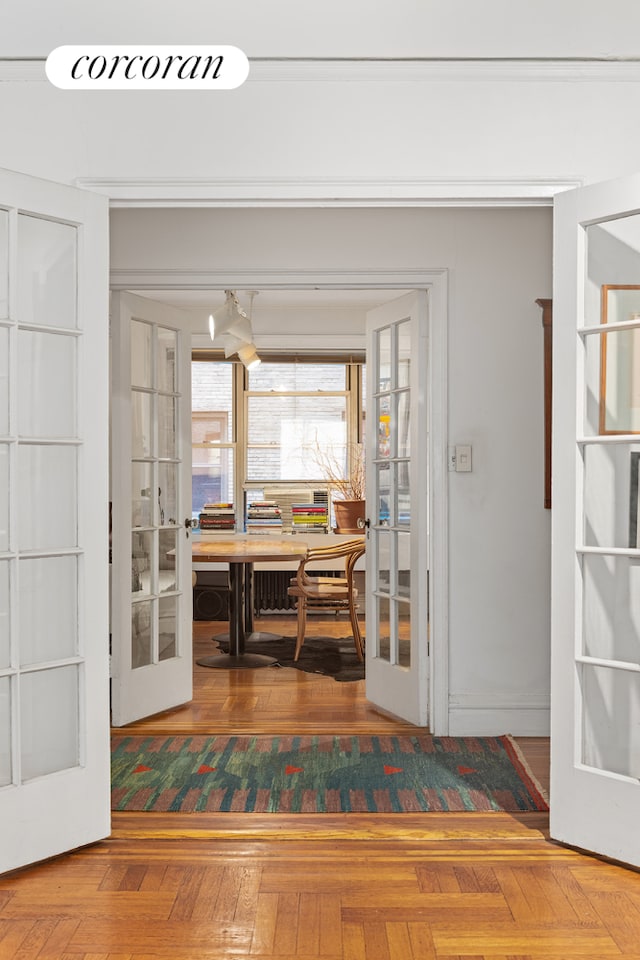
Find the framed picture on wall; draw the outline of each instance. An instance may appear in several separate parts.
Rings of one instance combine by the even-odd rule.
[[[599,434],[631,434],[640,433],[640,326],[627,329],[615,329],[601,337]],[[640,325],[640,285],[603,285],[601,289],[601,323],[610,325],[637,321]]]

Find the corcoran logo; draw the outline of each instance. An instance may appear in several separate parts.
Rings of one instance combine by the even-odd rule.
[[[152,90],[229,90],[239,86],[248,78],[249,62],[245,54],[237,47],[228,45],[206,46],[134,46],[66,45],[55,48],[49,55],[46,62],[46,73],[50,82],[61,89]]]

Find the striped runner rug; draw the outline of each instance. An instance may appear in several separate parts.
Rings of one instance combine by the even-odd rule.
[[[548,810],[546,798],[511,737],[355,736],[112,736],[112,809],[118,811],[308,813],[370,812],[391,813],[446,811],[519,812]]]

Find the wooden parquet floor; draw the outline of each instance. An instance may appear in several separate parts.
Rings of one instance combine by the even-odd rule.
[[[640,874],[549,842],[545,815],[468,814],[302,816],[282,817],[223,815],[116,814],[110,839],[0,878],[0,960],[200,960],[254,958],[269,960],[557,960],[619,957],[640,960]],[[348,727],[351,719],[369,730],[393,729],[394,721],[367,706],[358,684],[343,684],[291,670],[228,672],[211,670],[196,679],[195,704],[133,726],[136,730],[171,731],[174,720],[193,729],[267,732],[261,710],[292,732],[301,721],[295,715],[302,702],[305,722],[321,714],[324,700],[335,713],[336,733]],[[540,782],[548,783],[548,741],[519,740]],[[196,624],[196,634],[206,638],[212,625]]]

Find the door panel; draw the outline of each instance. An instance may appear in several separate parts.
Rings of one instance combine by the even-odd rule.
[[[127,294],[114,294],[112,302],[113,331],[112,442],[113,555],[112,604],[112,722],[117,727],[192,699],[192,636],[191,542],[185,520],[191,518],[190,349],[189,319],[184,313],[153,301]]]
[[[638,521],[640,401],[640,176],[568,192],[556,198],[554,318],[554,393],[552,609],[552,727],[551,834],[555,839],[640,866],[640,839],[636,825],[640,793],[640,548]]]
[[[107,836],[110,830],[108,716],[108,214],[106,198],[0,170],[0,871],[16,868]]]
[[[428,702],[428,505],[429,493],[427,456],[428,442],[426,399],[428,391],[428,323],[426,291],[417,291],[369,312],[367,322],[368,410],[373,411],[367,434],[367,490],[369,520],[366,661],[367,697],[379,706],[418,725],[426,725]]]

